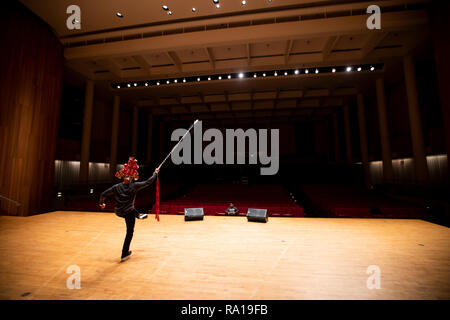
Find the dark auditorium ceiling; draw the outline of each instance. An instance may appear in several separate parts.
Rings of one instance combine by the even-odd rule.
[[[77,74],[96,81],[96,91],[105,96],[120,95],[122,105],[136,105],[150,110],[155,114],[175,114],[243,112],[274,114],[275,109],[293,109],[288,114],[305,113],[318,114],[310,108],[331,108],[344,105],[359,92],[364,92],[372,88],[375,77],[381,73],[393,79],[401,75],[401,57],[429,41],[427,4],[431,1],[421,0],[348,1],[268,0],[249,0],[244,7],[240,1],[220,0],[221,8],[215,8],[212,0],[122,1],[115,0],[79,1],[42,1],[20,0],[54,29],[64,47],[67,74]],[[377,63],[384,66],[382,71],[339,74],[310,74],[299,77],[268,77],[264,79],[229,80],[172,84],[155,87],[112,89],[113,82],[140,81],[233,72],[252,72],[292,68],[308,68]],[[380,5],[382,13],[382,30],[370,30],[366,28],[367,7],[373,4]],[[66,7],[72,3],[81,7],[81,30],[69,30],[66,26]],[[174,14],[168,15],[161,5],[167,5]],[[116,17],[116,12],[122,12],[123,18]]]

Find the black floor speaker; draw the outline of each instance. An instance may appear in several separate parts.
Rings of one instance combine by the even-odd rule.
[[[247,213],[247,217],[248,221],[260,222],[264,222],[265,224],[268,220],[267,211],[267,209],[261,209],[249,208]]]
[[[184,215],[185,217],[185,221],[199,220],[203,220],[204,215],[203,208],[186,208],[184,209],[185,213]]]

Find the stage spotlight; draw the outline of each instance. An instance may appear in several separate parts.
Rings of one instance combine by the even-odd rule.
[[[348,72],[352,71],[352,67],[347,67],[346,70]]]
[[[376,69],[372,66],[371,65],[370,71],[374,71]]]
[[[335,67],[334,69],[333,67],[332,72],[335,73],[336,71]]]
[[[117,17],[122,18],[123,18],[123,14],[119,12],[117,12],[116,15]]]
[[[167,7],[169,6],[163,5],[162,8],[163,10],[168,11],[169,8]]]
[[[305,74],[308,74],[309,72],[309,70],[307,68],[305,71]]]
[[[244,74],[243,73],[239,73],[238,77],[241,78],[245,77],[244,76]],[[256,75],[256,74],[255,73],[255,75]]]
[[[293,72],[297,75],[299,74],[299,70],[297,69]]]

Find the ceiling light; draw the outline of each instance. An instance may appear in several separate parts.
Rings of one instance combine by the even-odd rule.
[[[357,71],[361,71],[363,69],[360,67],[358,67]]]
[[[223,78],[220,76],[217,78],[220,80]]]
[[[216,8],[220,8],[220,4],[218,2],[216,5]]]
[[[231,79],[231,75],[228,75],[228,79]]]
[[[120,85],[118,85],[117,88],[120,88]]]
[[[159,80],[157,83],[158,87],[160,84]]]
[[[318,74],[319,72],[318,68],[317,70],[316,68],[315,73]]]
[[[285,73],[284,71],[284,75],[287,76],[288,74],[287,70]]]
[[[332,72],[335,73],[336,71],[335,67],[334,69],[333,67]]]
[[[211,80],[211,77],[208,77],[208,80]]]
[[[256,78],[257,76],[256,72],[253,77]]]
[[[148,83],[146,81],[145,86],[148,86]]]
[[[308,74],[309,72],[308,68],[307,70],[306,68],[305,73]]]
[[[164,5],[162,7],[163,10],[167,11],[169,9],[168,6]]]
[[[197,81],[200,81],[200,78],[197,78]]]
[[[176,80],[175,78],[174,83],[177,83],[177,79]]]
[[[172,15],[172,11],[168,11],[168,15]]]
[[[373,70],[375,69],[372,65],[370,69],[371,71],[375,71]]]
[[[116,15],[117,17],[122,18],[123,18],[123,14],[119,12],[117,12]]]
[[[215,4],[219,3],[219,0],[213,0],[213,1]]]
[[[196,12],[196,8],[192,8],[192,12]]]
[[[183,79],[183,83],[187,82],[186,81],[186,79]]]
[[[168,84],[171,82],[168,80],[165,82]]]
[[[244,74],[243,73],[239,73],[238,77],[239,75],[239,78],[243,78],[244,76]],[[256,74],[255,75],[256,77]]]
[[[299,70],[297,68],[294,72],[296,75],[299,74]]]
[[[134,83],[134,86],[137,86],[137,83]]]
[[[346,70],[348,72],[350,72],[352,69],[352,67],[347,67]]]
[[[126,85],[129,87],[132,85],[128,84]]]
[[[246,5],[246,0],[242,0],[241,3],[242,5]]]
[[[278,75],[276,71],[274,72],[274,76],[277,76]]]
[[[263,77],[267,76],[266,75],[266,73],[263,73]]]

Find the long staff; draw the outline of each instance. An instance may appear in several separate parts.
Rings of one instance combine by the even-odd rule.
[[[158,169],[162,168],[161,167],[166,161],[173,152],[182,141],[185,137],[195,125],[199,120],[198,119],[194,121],[194,122],[191,126],[178,142],[172,149],[170,152],[162,162],[157,168]]]

